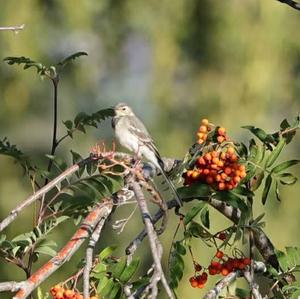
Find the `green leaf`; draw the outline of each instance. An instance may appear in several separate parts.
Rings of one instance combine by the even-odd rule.
[[[235,290],[235,294],[238,298],[243,299],[245,299],[249,297],[250,293],[250,291],[248,290],[243,289],[239,288],[236,288]]]
[[[52,257],[56,255],[56,251],[50,247],[48,246],[39,246],[39,247],[35,249],[35,252],[42,254],[51,256]]]
[[[118,299],[122,297],[120,297],[121,293],[121,287],[120,285],[116,283],[109,294],[108,299],[112,299],[116,298]]]
[[[281,184],[286,185],[292,185],[296,183],[297,181],[297,177],[296,177],[290,173],[283,173],[279,175],[280,181]]]
[[[185,255],[186,253],[186,248],[184,246],[180,241],[176,241],[174,244],[174,248],[177,253],[181,255]]]
[[[133,276],[137,269],[139,265],[140,261],[140,259],[138,258],[134,258],[131,263],[127,266],[123,272],[120,277],[120,281],[124,283],[125,283]]]
[[[201,202],[199,203],[190,210],[189,211],[185,216],[184,219],[184,224],[186,225],[193,220],[196,215],[197,217],[197,215],[203,208],[206,204],[205,202]]]
[[[300,295],[300,290],[297,290],[292,294],[291,299],[299,299]]]
[[[189,186],[185,186],[177,189],[180,198],[186,201],[192,200],[196,198],[208,198],[211,194],[211,190],[209,186],[205,184],[200,184],[196,183]]]
[[[112,253],[116,250],[117,246],[115,245],[107,247],[100,252],[99,257],[100,261],[103,260],[104,260],[108,257],[112,255]]]
[[[281,202],[280,193],[278,185],[278,181],[276,179],[275,184],[275,191],[276,199],[280,202]]]
[[[189,224],[189,225],[187,229],[187,233],[188,233],[194,237],[199,238],[204,238],[204,239],[212,237],[212,235],[203,227],[198,223],[193,221]]]
[[[247,206],[242,199],[231,191],[222,191],[220,192],[216,192],[216,199],[223,201],[236,208],[238,208],[243,212],[249,211]]]
[[[266,166],[267,168],[272,166],[280,154],[283,148],[286,144],[286,140],[285,139],[281,137],[278,143],[271,153],[268,157],[266,161]]]
[[[73,128],[73,124],[71,120],[67,120],[63,122],[63,123],[69,131],[70,130]]]
[[[264,171],[259,171],[255,176],[254,180],[252,181],[254,181],[251,187],[252,191],[256,191],[261,185],[262,182],[264,178]]]
[[[275,141],[272,135],[268,134],[263,130],[259,128],[257,128],[253,126],[242,126],[242,128],[247,129],[253,134],[260,140],[264,143],[273,143]]]
[[[262,204],[264,205],[266,202],[271,186],[272,182],[272,178],[270,174],[269,174],[266,179],[264,188],[262,196]]]
[[[209,229],[210,227],[210,225],[209,210],[207,206],[201,211],[200,217],[202,222],[205,227]]]
[[[300,160],[288,160],[290,161],[286,161],[279,164],[272,169],[272,173],[276,174],[281,172],[292,166],[296,165],[296,164],[300,163]]]
[[[58,63],[58,65],[63,67],[64,66],[73,60],[82,56],[86,56],[89,55],[85,52],[82,51],[74,53],[67,57],[65,59]]]
[[[127,259],[125,258],[127,257],[122,257],[117,263],[113,264],[112,264],[108,267],[108,271],[111,272],[113,277],[119,279],[126,266]]]

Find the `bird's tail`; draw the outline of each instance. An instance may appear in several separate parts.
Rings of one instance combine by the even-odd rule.
[[[175,198],[176,199],[179,206],[182,207],[183,205],[182,201],[177,191],[175,186],[171,180],[169,178],[165,172],[161,165],[160,166],[160,171],[162,174],[166,182],[167,182],[171,189],[173,194],[174,194]]]

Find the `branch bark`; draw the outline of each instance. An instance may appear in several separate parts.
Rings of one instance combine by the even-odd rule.
[[[58,252],[56,256],[51,259],[33,274],[25,281],[20,283],[18,292],[12,299],[24,299],[45,280],[53,273],[72,257],[72,256],[89,236],[97,224],[104,222],[108,217],[112,211],[113,205],[112,201],[110,200],[105,200],[94,208],[87,216],[83,222],[80,227],[75,233],[70,241]]]
[[[276,0],[291,7],[297,10],[300,10],[300,3],[292,0]]]

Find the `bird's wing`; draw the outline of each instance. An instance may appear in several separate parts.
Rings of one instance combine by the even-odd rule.
[[[160,159],[160,156],[158,151],[151,136],[144,125],[137,117],[133,116],[132,117],[130,116],[128,120],[129,120],[129,131],[137,137],[141,143],[148,147],[154,152],[155,152],[156,156]]]

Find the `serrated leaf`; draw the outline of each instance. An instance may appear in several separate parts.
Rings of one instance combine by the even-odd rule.
[[[269,174],[266,179],[264,188],[262,196],[262,204],[265,205],[267,199],[272,183],[272,178],[270,174]]]
[[[103,260],[112,255],[112,254],[115,250],[117,247],[118,246],[115,245],[107,247],[100,252],[99,257],[100,261]]]
[[[272,173],[276,174],[281,172],[285,170],[290,167],[291,167],[299,163],[300,163],[300,160],[288,160],[290,161],[286,161],[279,164],[272,169]]]
[[[285,139],[281,137],[278,143],[268,157],[266,161],[266,166],[267,168],[272,166],[277,159],[286,143]]]
[[[205,202],[201,202],[196,205],[197,206],[192,207],[185,216],[184,219],[184,224],[186,225],[192,221],[198,214],[203,208],[206,204]]]
[[[125,283],[133,276],[137,269],[139,265],[140,261],[140,259],[138,258],[134,258],[131,263],[127,266],[123,272],[120,277],[120,281],[124,283]]]

